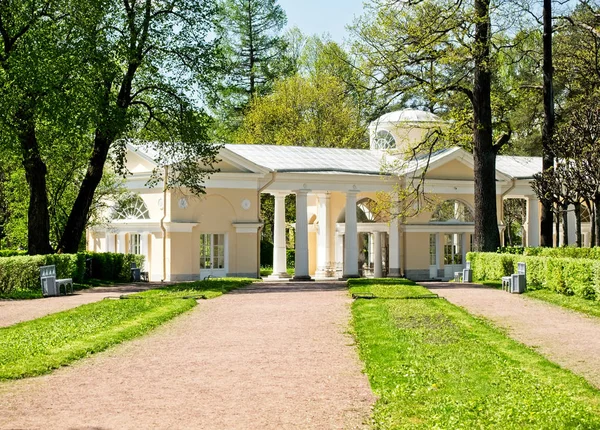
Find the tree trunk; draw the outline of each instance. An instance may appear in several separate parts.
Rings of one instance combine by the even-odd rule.
[[[474,198],[475,202],[474,227],[474,247],[476,251],[485,252],[494,252],[500,247],[500,239],[498,227],[496,192],[496,150],[493,144],[491,104],[490,42],[489,37],[490,30],[489,9],[489,0],[475,0],[475,12],[477,19],[475,31],[475,45],[477,50],[475,54],[474,82],[472,100],[474,115],[473,131],[474,178]]]
[[[568,246],[569,242],[568,235],[568,206],[564,204],[561,208],[561,214],[562,230],[562,246]]]
[[[560,205],[556,204],[556,223],[554,223],[555,229],[555,234],[556,242],[555,246],[558,247],[560,246],[560,211],[559,206]]]
[[[594,200],[595,208],[595,214],[594,218],[591,222],[595,222],[596,227],[596,231],[595,246],[600,246],[600,193],[595,194],[595,202]]]
[[[594,204],[590,202],[586,202],[586,205],[588,209],[590,216],[590,228],[591,232],[590,243],[590,247],[594,247],[596,242],[596,237],[597,233],[595,219],[595,213],[596,213],[595,209]]]
[[[581,203],[575,203],[574,206],[574,211],[576,219],[576,246],[578,247],[582,247],[582,241],[581,220]]]
[[[32,255],[53,253],[50,243],[50,228],[46,182],[47,168],[40,155],[32,111],[23,107],[17,114],[20,129],[18,133],[22,152],[22,164],[24,168],[29,189],[28,226],[28,253]]]
[[[554,164],[554,155],[552,151],[552,145],[554,129],[554,118],[553,71],[552,38],[552,0],[544,0],[543,15],[543,72],[544,78],[543,87],[544,98],[544,123],[542,131],[542,135],[543,157],[542,164],[543,172],[553,168]],[[540,242],[541,246],[552,247],[552,226],[553,222],[552,203],[550,199],[543,199],[540,224]]]
[[[110,136],[106,136],[102,131],[97,130],[96,133],[93,152],[88,162],[88,167],[77,196],[70,213],[58,248],[58,252],[67,253],[78,253],[80,241],[86,227],[89,213],[96,189],[102,179],[104,167],[112,140]],[[105,127],[100,130],[106,130]]]

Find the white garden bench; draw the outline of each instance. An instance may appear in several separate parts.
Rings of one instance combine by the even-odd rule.
[[[40,266],[40,275],[42,290],[44,296],[59,296],[61,293],[61,287],[63,287],[65,296],[69,293],[73,294],[73,282],[71,278],[60,279],[56,279],[56,265]]]
[[[507,276],[502,277],[502,289],[511,293],[515,293],[520,294],[525,292],[526,288],[526,263],[517,263],[517,273]]]
[[[466,266],[462,273],[462,282],[464,283],[468,283],[472,282],[472,275],[471,262],[466,262]]]

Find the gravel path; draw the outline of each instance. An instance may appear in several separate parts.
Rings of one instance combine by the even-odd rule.
[[[550,360],[584,377],[593,385],[600,389],[600,322],[597,318],[589,317],[537,300],[474,284],[466,284],[423,282],[422,285],[453,303],[462,307],[472,314],[483,317],[498,326],[507,329],[509,336],[524,344],[534,348]]]
[[[0,300],[0,327],[4,327],[21,322],[39,318],[46,315],[70,309],[81,305],[99,301],[107,297],[119,297],[120,295],[143,291],[165,285],[160,283],[144,283],[140,284],[121,285],[106,287],[98,287],[90,289],[76,291],[73,295],[26,300]]]
[[[373,397],[351,339],[347,334],[350,301],[343,283],[257,284],[213,300],[201,301],[197,307],[145,336],[43,377],[0,383],[0,428],[61,429],[319,429],[362,428],[368,423]]]

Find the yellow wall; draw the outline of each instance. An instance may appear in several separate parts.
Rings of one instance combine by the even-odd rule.
[[[474,177],[472,168],[461,162],[457,160],[453,160],[437,168],[429,170],[426,175],[426,178],[432,179],[461,180],[473,180],[473,176]]]

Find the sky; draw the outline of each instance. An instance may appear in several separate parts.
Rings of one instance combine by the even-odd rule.
[[[278,2],[285,11],[288,19],[288,27],[292,27],[296,26],[304,33],[308,35],[329,33],[335,42],[342,43],[349,35],[345,27],[353,22],[355,16],[361,15],[363,8],[363,0],[279,0]]]

